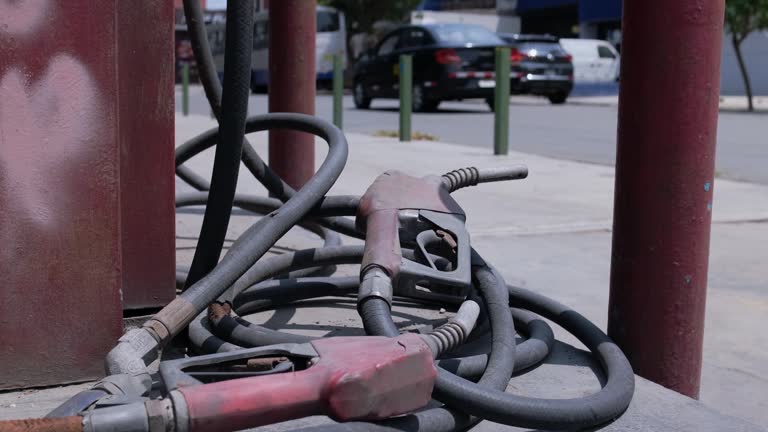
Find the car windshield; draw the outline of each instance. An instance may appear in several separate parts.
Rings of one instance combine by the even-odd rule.
[[[503,41],[494,33],[484,27],[472,25],[440,25],[433,28],[434,33],[439,41],[446,44],[459,45],[504,45]]]
[[[562,48],[559,43],[551,42],[523,42],[516,45],[521,52],[528,53],[533,56],[545,56],[549,54],[556,56],[562,56],[566,55],[565,51]]]

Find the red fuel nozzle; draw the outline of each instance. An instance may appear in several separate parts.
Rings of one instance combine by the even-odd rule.
[[[176,416],[176,422],[188,418],[187,430],[191,432],[202,431],[231,431],[275,423],[312,415],[326,415],[338,421],[382,419],[416,410],[426,405],[430,399],[436,375],[432,351],[419,335],[404,334],[396,338],[374,337],[339,337],[315,340],[309,344],[292,345],[305,356],[309,348],[318,354],[309,360],[309,367],[302,370],[180,387],[173,392],[174,410],[178,412],[186,407],[186,415]],[[183,404],[177,402],[179,396],[183,397]],[[283,351],[290,359],[290,352]]]

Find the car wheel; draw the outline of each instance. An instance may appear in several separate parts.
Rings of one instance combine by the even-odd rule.
[[[354,103],[356,108],[361,109],[369,109],[371,102],[371,98],[366,95],[364,87],[361,82],[355,82],[353,90],[353,97]]]
[[[424,90],[422,84],[418,84],[413,86],[412,95],[412,107],[413,111],[418,112],[427,112],[436,110],[439,104],[440,104],[440,100],[428,99],[426,98]]]
[[[485,101],[489,108],[491,112],[495,112],[495,99],[492,97],[488,97],[490,98],[486,98]]]
[[[556,105],[560,104],[564,104],[566,102],[568,95],[568,93],[564,92],[559,92],[561,93],[557,93],[549,95],[548,98],[551,103]]]

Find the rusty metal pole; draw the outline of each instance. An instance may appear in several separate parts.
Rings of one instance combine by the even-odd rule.
[[[316,0],[280,0],[269,3],[269,112],[296,112],[310,114],[315,112],[316,70],[315,56],[316,22]],[[283,130],[269,131],[269,164],[288,184],[295,188],[301,187],[314,173],[314,137],[307,133]]]
[[[610,301],[608,326],[610,335],[625,351],[637,374],[696,399],[699,394],[714,174],[714,163],[719,93],[721,50],[725,0],[690,1],[686,0],[626,0],[624,4],[622,54]]]
[[[72,0],[65,2],[0,2],[0,276],[0,390],[93,380],[104,376],[104,357],[122,333],[123,309],[157,308],[174,298],[175,257],[174,164],[173,3],[150,0],[111,2]]]

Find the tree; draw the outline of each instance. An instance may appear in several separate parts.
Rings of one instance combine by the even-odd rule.
[[[731,35],[731,40],[736,56],[745,86],[748,102],[748,110],[753,111],[752,91],[749,77],[741,50],[741,46],[744,40],[754,31],[768,29],[768,0],[726,0],[725,13],[725,24],[727,29]]]
[[[346,16],[347,25],[351,26],[355,23],[357,23],[356,31],[366,32],[370,33],[373,29],[374,22],[381,20],[395,21],[398,22],[404,20],[408,15],[420,2],[420,0],[318,0],[318,4],[336,8],[344,12]]]

